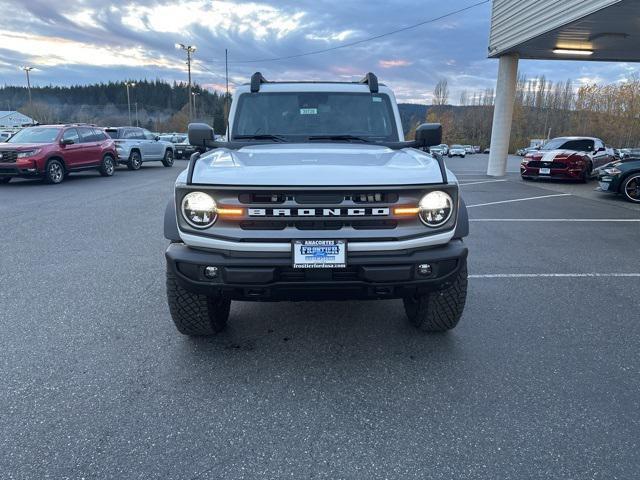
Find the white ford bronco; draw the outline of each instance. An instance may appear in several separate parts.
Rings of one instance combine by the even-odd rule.
[[[441,157],[432,156],[425,150],[441,143],[441,125],[424,124],[417,128],[415,141],[405,141],[396,100],[392,91],[370,73],[360,82],[270,82],[257,72],[249,84],[237,88],[230,113],[226,141],[215,141],[213,129],[206,124],[190,124],[188,141],[202,152],[193,154],[188,167],[176,180],[174,196],[165,213],[165,235],[171,242],[166,252],[167,268],[166,287],[171,316],[179,332],[189,335],[213,335],[225,328],[232,301],[269,301],[355,299],[402,299],[409,321],[419,329],[438,333],[455,327],[463,313],[467,289],[467,250],[462,239],[468,235],[468,216],[455,176],[447,170]]]

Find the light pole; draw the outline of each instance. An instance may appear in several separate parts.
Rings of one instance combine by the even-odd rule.
[[[135,87],[136,83],[128,81],[125,83],[127,94],[128,109],[129,125],[132,125],[131,104],[130,99],[130,87]]]
[[[193,102],[194,113],[194,117],[197,118],[197,104],[196,102],[197,96],[200,96],[200,93],[196,92],[192,92]]]
[[[29,106],[31,106],[32,101],[31,90],[30,81],[30,77],[29,72],[33,70],[35,68],[33,67],[29,66],[25,66],[21,68],[24,70],[26,74],[27,84],[28,90]]]
[[[192,100],[193,100],[191,78],[191,60],[192,56],[196,51],[196,46],[189,45],[185,45],[181,43],[176,43],[175,46],[177,49],[181,49],[187,52],[188,79],[188,91],[189,113],[189,119],[192,119],[193,115]]]

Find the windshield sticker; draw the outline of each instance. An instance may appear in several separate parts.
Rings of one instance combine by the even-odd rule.
[[[317,115],[318,113],[318,109],[316,108],[301,108],[300,111],[300,115]]]
[[[382,102],[382,98],[380,97],[378,97],[374,96],[373,98],[372,96],[372,101],[375,102]]]

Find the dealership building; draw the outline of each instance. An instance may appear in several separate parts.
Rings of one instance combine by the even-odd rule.
[[[0,130],[10,130],[27,126],[32,125],[36,122],[33,119],[17,111],[0,111]]]
[[[498,59],[499,63],[489,161],[487,175],[500,176],[505,175],[517,81],[518,61],[524,59],[608,61],[615,62],[637,62],[640,57],[640,0],[493,0],[489,48],[489,57]]]

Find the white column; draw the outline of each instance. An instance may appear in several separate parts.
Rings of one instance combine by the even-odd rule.
[[[499,58],[499,64],[492,129],[490,148],[490,153],[487,171],[487,175],[492,176],[503,176],[506,171],[509,144],[517,82],[518,55],[504,55]]]

